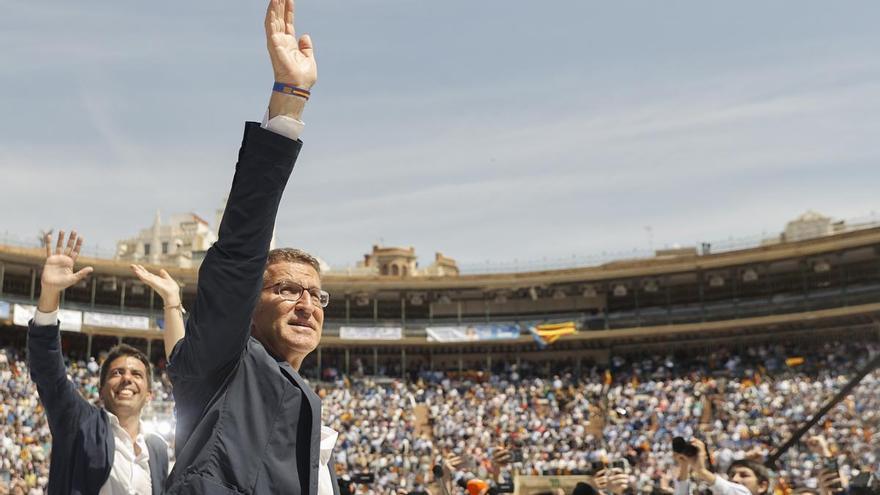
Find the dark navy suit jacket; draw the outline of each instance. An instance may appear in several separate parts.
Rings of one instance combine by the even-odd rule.
[[[271,355],[262,344],[250,336],[250,320],[262,287],[264,269],[280,200],[302,144],[264,129],[256,123],[247,123],[231,190],[219,231],[219,239],[209,250],[200,268],[196,301],[186,325],[186,335],[173,349],[168,369],[173,385],[177,410],[176,463],[167,483],[168,492],[175,494],[317,494],[320,438],[321,401],[295,370],[286,362]],[[338,492],[332,467],[334,494]]]

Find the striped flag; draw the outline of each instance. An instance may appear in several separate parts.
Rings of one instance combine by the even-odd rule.
[[[794,357],[787,358],[785,362],[787,366],[792,367],[798,366],[803,364],[806,360],[802,357],[798,356]]]
[[[562,336],[576,333],[577,330],[575,321],[568,321],[568,322],[548,324],[542,324],[528,327],[531,333],[539,347],[543,348],[553,343]]]

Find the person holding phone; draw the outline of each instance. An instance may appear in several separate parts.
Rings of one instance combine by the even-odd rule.
[[[672,454],[678,466],[678,471],[674,484],[674,495],[688,495],[691,491],[691,477],[707,486],[714,495],[766,495],[770,493],[771,481],[771,475],[768,469],[755,461],[744,459],[733,461],[727,471],[729,481],[717,475],[710,470],[707,451],[705,443],[698,439],[692,439],[689,443],[695,450],[688,450],[696,455],[691,456],[678,452]]]
[[[840,470],[836,460],[827,441],[824,436],[819,435],[808,438],[807,443],[809,448],[820,460],[820,470],[817,477],[818,488],[820,495],[838,495],[845,492],[849,485],[848,479]]]
[[[612,466],[601,469],[593,475],[593,479],[597,489],[601,494],[622,495],[628,491],[630,486],[630,477],[625,468]]]

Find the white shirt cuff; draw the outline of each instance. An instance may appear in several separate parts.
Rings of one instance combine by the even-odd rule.
[[[34,324],[38,326],[52,326],[58,324],[58,310],[51,312],[47,313],[41,312],[38,308],[35,312],[34,320]]]
[[[268,108],[264,115],[261,126],[263,128],[286,137],[292,140],[298,140],[303,131],[305,124],[301,121],[285,115],[279,115],[268,120]]]

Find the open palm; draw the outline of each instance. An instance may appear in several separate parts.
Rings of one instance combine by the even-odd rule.
[[[161,269],[158,275],[152,273],[141,265],[133,263],[130,267],[139,280],[146,284],[156,291],[167,305],[174,305],[179,304],[179,285],[170,275],[165,269]]]
[[[276,81],[307,89],[312,87],[317,79],[317,71],[311,38],[307,34],[297,39],[294,27],[294,0],[270,0],[265,21],[265,26],[267,41],[267,46],[270,56]]]
[[[74,285],[84,279],[93,271],[90,266],[74,272],[75,263],[80,251],[83,241],[75,231],[71,233],[65,246],[64,231],[59,231],[58,238],[54,253],[52,251],[52,236],[49,232],[45,237],[46,253],[47,257],[43,267],[41,282],[44,289],[64,290]]]

